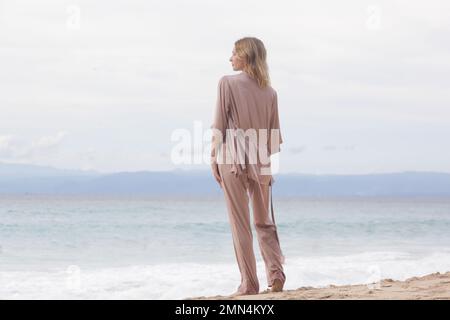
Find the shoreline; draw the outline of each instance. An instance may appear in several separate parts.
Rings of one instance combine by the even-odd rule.
[[[197,297],[190,297],[182,300],[356,300],[360,299],[369,300],[450,300],[450,271],[443,273],[438,272],[429,274],[419,277],[412,277],[403,281],[388,279],[382,279],[378,283],[335,286],[331,284],[326,287],[321,288],[309,287],[301,287],[297,289],[289,290],[285,290],[275,293],[261,293],[254,295],[247,295],[234,297],[220,296],[221,295],[207,297],[203,296]]]

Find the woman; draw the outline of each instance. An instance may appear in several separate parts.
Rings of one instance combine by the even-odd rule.
[[[212,173],[224,192],[232,234],[234,248],[241,276],[241,283],[236,292],[230,296],[254,294],[259,294],[259,285],[253,248],[253,238],[250,224],[249,197],[252,203],[254,223],[262,256],[264,260],[269,291],[276,292],[282,291],[286,278],[283,269],[284,258],[280,246],[272,210],[272,220],[269,214],[269,196],[271,196],[271,187],[274,182],[270,169],[270,155],[280,151],[279,145],[282,141],[279,125],[277,94],[270,84],[265,47],[261,40],[253,37],[245,37],[235,42],[230,60],[234,71],[243,71],[239,74],[223,76],[219,81],[217,103],[212,127],[213,131],[211,161]]]

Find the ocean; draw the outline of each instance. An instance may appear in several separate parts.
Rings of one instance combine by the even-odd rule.
[[[156,199],[141,197],[40,196],[24,195],[20,196],[0,196],[0,299],[179,299],[197,296],[228,295],[235,291],[240,283],[240,273],[235,259],[230,228],[224,199]],[[386,278],[401,280],[434,272],[450,272],[450,198],[379,198],[282,198],[274,197],[274,208],[280,243],[286,258],[284,269],[287,278],[285,289],[295,289],[305,286],[323,287],[328,285],[359,284],[377,285],[377,281]],[[256,257],[261,291],[267,288],[264,266],[253,227],[254,250]]]

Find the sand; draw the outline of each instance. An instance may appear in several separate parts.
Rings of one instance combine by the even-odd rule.
[[[434,300],[443,299],[450,300],[450,272],[442,273],[437,272],[420,277],[414,277],[401,281],[397,281],[390,279],[384,279],[377,283],[371,284],[350,285],[338,286],[331,285],[321,288],[307,287],[303,287],[293,290],[286,290],[276,293],[260,293],[256,295],[247,295],[232,297],[223,296],[199,297],[186,298],[185,300],[271,300],[279,299],[286,300],[315,299],[329,299],[333,300],[346,299],[356,300],[361,299],[376,299],[387,300],[391,299],[400,300],[413,300],[417,299]]]

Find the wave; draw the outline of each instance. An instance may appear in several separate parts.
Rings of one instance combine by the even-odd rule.
[[[137,265],[121,267],[84,268],[78,265],[71,265],[64,269],[56,269],[44,271],[0,271],[0,299],[178,299],[197,296],[227,295],[235,291],[240,283],[240,275],[237,265],[234,261],[228,264],[180,263],[172,263],[149,265]],[[374,283],[382,279],[404,280],[410,277],[424,275],[435,272],[446,272],[450,270],[450,248],[422,255],[400,251],[376,251],[340,256],[286,257],[285,272],[287,279],[285,290],[297,289],[304,286],[323,287],[332,284],[336,285]],[[258,260],[257,265],[261,292],[267,285],[263,262]]]

